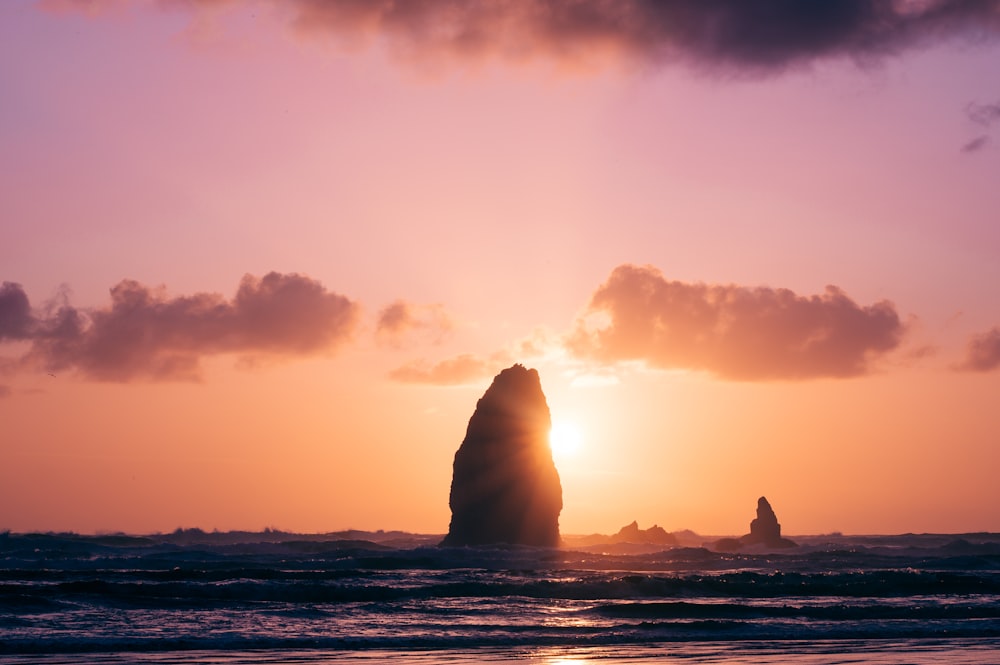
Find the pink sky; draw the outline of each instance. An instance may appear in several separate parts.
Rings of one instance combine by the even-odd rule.
[[[716,16],[683,1],[668,11],[641,0],[612,5],[524,2],[521,13],[495,13],[476,2],[451,15],[429,0],[404,5],[262,1],[0,3],[0,340],[0,529],[153,532],[183,527],[325,531],[350,528],[446,531],[451,462],[479,396],[500,370],[516,361],[539,370],[554,419],[580,431],[578,449],[555,456],[564,488],[563,533],[612,532],[630,522],[717,534],[745,533],[759,495],[767,495],[788,534],[1000,530],[1000,487],[994,479],[1000,441],[1000,86],[1000,4],[983,1],[969,17],[951,0],[909,4],[887,18],[861,0],[822,16],[796,16],[787,3],[714,4]]]

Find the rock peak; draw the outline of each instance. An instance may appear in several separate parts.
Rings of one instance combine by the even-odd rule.
[[[754,545],[772,549],[794,547],[798,545],[794,542],[781,536],[781,527],[773,510],[766,497],[762,496],[757,501],[756,518],[750,522],[750,533],[745,535],[738,539],[732,538],[725,538],[715,542],[714,548],[721,551],[733,551],[748,545]]]
[[[555,546],[560,542],[558,519],[562,506],[561,484],[548,443],[551,417],[537,371],[516,363],[498,374],[477,404],[469,422],[466,435],[455,455],[450,500],[452,519],[443,545],[480,545],[496,543]]]
[[[758,542],[765,542],[780,541],[781,537],[781,528],[774,512],[766,498],[762,495],[758,500],[756,512],[757,517],[750,522],[750,534],[743,539]]]

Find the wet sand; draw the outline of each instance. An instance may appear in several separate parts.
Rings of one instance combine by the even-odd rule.
[[[614,647],[552,648],[539,647],[507,649],[374,650],[352,651],[329,650],[175,651],[155,653],[113,653],[28,655],[6,656],[1,660],[8,665],[121,665],[128,663],[159,665],[316,665],[395,663],[399,665],[462,665],[515,662],[537,665],[637,665],[672,663],[689,665],[716,664],[739,665],[900,665],[918,663],[922,665],[1000,665],[1000,638],[944,640],[833,640],[813,642],[794,640],[778,642],[686,642]]]

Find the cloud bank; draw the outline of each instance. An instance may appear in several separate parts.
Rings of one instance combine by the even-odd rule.
[[[111,305],[86,311],[65,304],[52,312],[35,315],[21,286],[6,281],[0,289],[0,341],[30,341],[30,348],[20,362],[52,372],[74,370],[91,379],[104,381],[159,380],[197,380],[200,376],[200,362],[204,357],[222,354],[240,354],[248,356],[301,356],[331,351],[351,335],[360,317],[359,306],[345,297],[327,290],[321,283],[306,276],[272,272],[262,277],[244,276],[232,300],[215,293],[200,293],[189,296],[168,297],[162,289],[151,288],[127,279],[111,289]]]
[[[404,59],[453,58],[462,60],[496,58],[523,60],[541,56],[559,61],[586,62],[611,54],[648,62],[688,61],[713,68],[770,71],[827,57],[848,57],[865,60],[944,40],[978,41],[995,39],[1000,31],[1000,0],[519,0],[513,3],[484,0],[271,0],[266,3],[290,15],[294,25],[306,34],[329,34],[350,45],[380,39]],[[181,8],[260,7],[262,0],[158,0],[161,6]],[[93,12],[95,7],[121,5],[123,0],[92,0],[70,3],[65,0],[45,0],[44,7]]]
[[[869,373],[872,361],[897,347],[905,330],[892,304],[884,301],[862,308],[833,285],[823,295],[800,296],[787,289],[755,288],[732,285],[709,285],[667,281],[656,268],[622,265],[615,269],[606,283],[595,292],[586,312],[565,344],[576,357],[607,363],[641,361],[656,368],[704,370],[726,379],[741,380],[809,379],[825,377],[851,377]]]
[[[827,56],[873,57],[933,41],[957,37],[969,39],[995,37],[1000,29],[1000,3],[992,0],[837,0],[832,2],[787,0],[536,0],[502,3],[489,0],[454,2],[439,0],[296,0],[296,25],[313,30],[325,30],[351,38],[370,33],[387,39],[399,51],[407,54],[473,57],[488,55],[522,58],[538,54],[556,58],[585,59],[590,54],[610,51],[649,61],[686,59],[709,65],[743,68],[772,69]]]

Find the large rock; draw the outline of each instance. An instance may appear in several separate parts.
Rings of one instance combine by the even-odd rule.
[[[667,532],[660,526],[654,525],[647,529],[640,529],[636,520],[631,523],[623,527],[610,539],[612,543],[620,542],[665,545],[673,546],[678,543],[677,539],[674,535]]]
[[[742,541],[747,544],[762,543],[769,546],[774,546],[781,543],[781,527],[772,508],[766,498],[762,496],[758,500],[756,512],[757,517],[750,522],[750,533],[742,537]]]
[[[517,364],[500,373],[480,400],[469,422],[466,436],[455,455],[450,500],[452,515],[449,531],[442,544],[447,546],[504,543],[554,547],[560,543],[558,519],[562,506],[561,485],[548,442],[551,417],[537,371]]]
[[[797,543],[781,536],[781,528],[774,512],[766,498],[762,496],[758,500],[756,513],[757,517],[750,522],[750,533],[739,538],[726,538],[718,540],[714,545],[714,549],[724,551],[733,551],[749,545],[754,545],[772,549],[796,547]]]

